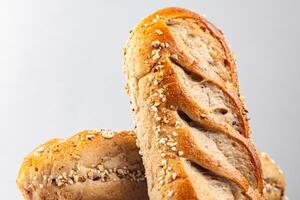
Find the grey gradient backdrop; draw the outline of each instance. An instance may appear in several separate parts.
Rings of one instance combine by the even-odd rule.
[[[300,42],[299,15],[299,1],[264,1],[260,0],[242,1],[217,1],[213,0],[201,1],[112,1],[98,1],[94,0],[84,1],[70,0],[28,1],[1,0],[0,5],[0,118],[1,188],[1,199],[22,199],[15,185],[15,178],[23,157],[37,145],[53,137],[67,137],[79,130],[97,128],[132,129],[132,124],[128,98],[123,90],[124,80],[122,73],[122,50],[130,29],[134,27],[141,19],[157,9],[167,6],[181,6],[207,15],[208,19],[224,30],[226,37],[237,57],[240,85],[250,111],[251,125],[255,142],[260,150],[267,151],[282,168],[287,178],[289,198],[300,199],[299,184],[300,153],[299,146],[300,79],[299,62]]]

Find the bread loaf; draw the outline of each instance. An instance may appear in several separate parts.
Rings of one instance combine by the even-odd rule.
[[[123,132],[117,133],[110,139],[111,135],[105,135],[106,139],[96,131],[84,131],[79,133],[67,140],[57,139],[51,140],[35,149],[30,155],[26,157],[23,163],[17,180],[17,184],[27,200],[50,199],[54,200],[61,199],[84,200],[93,198],[88,193],[93,192],[98,195],[93,197],[94,200],[101,199],[133,199],[148,200],[147,190],[144,178],[144,170],[141,159],[135,144],[135,136],[134,132]],[[87,164],[86,160],[92,161],[91,163],[99,163],[98,161],[94,162],[89,157],[92,156],[96,158],[100,155],[101,159],[105,159],[104,163],[108,164],[108,160],[113,161],[116,157],[112,155],[116,153],[122,157],[117,166],[126,166],[128,170],[133,167],[136,172],[143,174],[139,176],[138,184],[134,182],[134,176],[121,181],[118,177],[118,182],[113,184],[108,182],[111,173],[108,169],[104,179],[101,180],[101,175],[98,171],[100,178],[97,186],[93,181],[98,181],[93,179],[87,173],[83,173],[82,177],[73,173],[73,177],[68,175],[68,179],[64,179],[63,175],[59,178],[48,173],[50,167],[52,167],[52,174],[65,173],[55,171],[60,167],[69,167],[71,163],[64,161],[64,165],[60,164],[63,158],[68,161],[71,157],[75,157],[78,162],[84,162]],[[262,164],[264,183],[263,195],[266,200],[283,200],[285,185],[284,177],[281,171],[267,154],[261,152],[260,157]],[[106,158],[100,150],[105,148],[113,150]],[[82,180],[86,179],[91,183],[87,184],[81,183],[77,186],[74,186],[76,179],[78,182],[80,178]],[[93,169],[96,167],[100,172],[104,172],[105,167],[101,161],[102,165],[98,167],[94,164],[90,165]],[[75,146],[81,153],[73,155]],[[51,181],[45,185],[44,176]],[[122,175],[123,170],[119,170],[119,176]],[[116,149],[120,147],[122,151]],[[72,151],[72,155],[68,154]],[[104,196],[109,193],[107,197]],[[38,169],[35,171],[36,166]]]
[[[260,160],[250,136],[248,124],[247,112],[239,92],[234,58],[227,46],[221,31],[214,26],[203,17],[184,9],[176,8],[167,8],[158,11],[144,19],[131,33],[124,51],[124,70],[127,80],[127,88],[132,104],[138,142],[142,154],[147,180],[149,196],[151,200],[171,199],[175,200],[210,199],[235,199],[239,200],[248,199],[262,199],[263,180]]]
[[[263,197],[267,200],[281,200],[288,199],[284,197],[285,188],[285,179],[281,170],[269,156],[265,153],[260,153],[260,158],[262,165],[264,183],[263,192]]]
[[[148,200],[143,166],[135,142],[135,136],[129,132],[121,132],[115,135],[109,131],[102,130],[100,131],[83,131],[66,140],[60,139],[54,139],[38,147],[28,156],[24,160],[20,169],[17,180],[17,184],[23,195],[26,200],[142,200]]]

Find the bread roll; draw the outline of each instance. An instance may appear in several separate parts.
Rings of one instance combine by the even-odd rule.
[[[83,131],[66,140],[58,139],[54,139],[38,147],[28,156],[24,160],[20,169],[17,180],[17,184],[23,195],[26,200],[137,200],[148,199],[147,194],[143,165],[135,143],[135,136],[129,132],[121,132],[115,135],[112,132],[103,130],[99,131],[94,131]]]
[[[248,124],[247,112],[239,92],[234,58],[226,44],[222,32],[201,16],[187,10],[178,8],[167,8],[158,11],[141,21],[137,27],[132,31],[124,51],[124,70],[127,80],[127,88],[132,103],[138,143],[142,152],[148,187],[148,193],[151,200],[171,199],[175,200],[210,199],[239,199],[262,199],[263,182],[261,164],[254,145],[251,139]]]

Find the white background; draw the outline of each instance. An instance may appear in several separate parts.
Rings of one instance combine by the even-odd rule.
[[[123,89],[124,79],[122,72],[122,49],[128,36],[128,32],[143,18],[155,10],[167,6],[178,6],[188,8],[206,15],[208,19],[224,30],[227,39],[237,56],[239,77],[242,93],[246,98],[250,113],[253,136],[258,148],[263,151],[267,151],[281,167],[286,175],[288,186],[288,193],[291,199],[300,199],[299,184],[300,153],[299,146],[300,79],[299,52],[300,54],[299,29],[299,1],[261,1],[257,0],[245,1],[217,1],[213,0],[205,1],[140,1],[103,1],[53,0],[45,1],[41,0],[31,1],[1,0],[0,5],[0,128],[1,178],[0,187],[1,199],[18,200],[22,198],[15,184],[18,169],[24,156],[39,144],[53,137],[67,137],[82,129],[103,128],[111,128],[116,130],[132,128],[129,100]]]

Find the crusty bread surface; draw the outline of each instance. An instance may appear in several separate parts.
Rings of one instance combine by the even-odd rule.
[[[125,131],[117,133],[112,139],[110,134],[105,136],[109,138],[104,139],[100,131],[84,131],[79,133],[67,140],[57,139],[51,140],[35,149],[33,152],[24,159],[17,181],[18,185],[26,200],[41,199],[59,199],[80,200],[91,199],[92,197],[86,194],[92,190],[98,190],[97,195],[92,199],[132,199],[147,200],[148,198],[146,185],[144,179],[144,170],[141,159],[135,144],[136,137],[134,132]],[[264,153],[259,153],[262,165],[264,184],[263,195],[266,200],[283,200],[285,188],[285,179],[280,169],[268,155]],[[74,171],[71,177],[71,173],[63,175],[59,178],[59,173],[63,174],[64,172],[55,173],[56,169],[61,167],[70,166],[69,158],[75,157],[77,161],[83,159],[91,161],[87,164],[93,169],[97,168],[96,176],[89,176],[88,173],[83,173],[83,176],[75,175]],[[122,183],[119,178],[117,183],[108,183],[108,174],[113,173],[108,170],[113,169],[117,166],[115,169],[126,166],[128,170],[132,168],[137,172],[143,174],[138,176],[140,184],[136,184],[134,180],[137,174],[124,180]],[[122,152],[113,150],[107,157],[100,150],[103,148],[115,149],[120,147]],[[76,181],[92,178],[89,184],[80,183],[78,186],[72,186]],[[117,162],[112,160],[119,157],[114,155],[120,155],[122,164],[110,164],[107,162]],[[91,160],[90,156],[96,157],[100,156],[101,162]],[[102,180],[101,180],[101,172],[104,172],[104,168],[108,169],[107,173]],[[93,179],[98,181],[102,181],[102,185],[93,183]],[[53,168],[52,172],[55,176],[49,174],[49,167]],[[107,192],[112,192],[109,197],[105,197]],[[69,160],[61,163],[62,158]],[[101,163],[98,167],[94,164],[89,163]],[[102,168],[103,163],[109,164],[107,168],[104,165]],[[66,180],[62,177],[67,175]],[[44,175],[48,180],[44,180]],[[76,147],[79,151],[73,149]],[[36,166],[38,171],[35,171]],[[89,170],[90,167],[85,167]],[[76,152],[80,154],[73,154]],[[64,147],[60,146],[61,143]]]
[[[285,194],[285,179],[283,175],[282,171],[269,156],[268,154],[264,153],[260,153],[260,158],[262,165],[264,184],[263,191],[263,195],[266,200],[286,200],[288,199],[284,196]]]
[[[24,160],[20,169],[17,180],[17,184],[23,195],[26,200],[144,200],[148,200],[144,173],[144,169],[135,142],[135,136],[130,132],[121,132],[115,135],[113,132],[106,130],[88,130],[79,133],[66,140],[60,139],[54,139],[38,147],[28,156]]]
[[[54,139],[36,148],[24,161],[18,175],[17,184],[26,200],[122,200],[148,199],[148,194],[151,200],[171,199],[176,200],[198,199],[203,200],[225,200],[262,199],[273,200],[282,199],[285,186],[284,178],[281,172],[268,156],[264,154],[260,157],[256,150],[252,140],[248,123],[247,112],[240,94],[234,58],[225,41],[222,32],[203,17],[187,10],[176,8],[167,8],[158,11],[144,19],[132,32],[124,51],[124,70],[127,80],[127,90],[131,99],[137,135],[137,146],[134,132],[121,132],[117,134],[106,130],[91,130],[83,131],[68,139]],[[145,168],[148,188],[146,184],[143,164]],[[143,163],[138,152],[139,147],[142,155]]]
[[[232,54],[225,42],[222,32],[203,17],[187,10],[178,8],[167,8],[158,11],[144,19],[139,24],[131,33],[124,49],[124,70],[127,81],[126,88],[131,100],[138,142],[142,154],[147,180],[149,196],[151,200],[171,199],[175,200],[198,199],[220,199],[225,200],[262,199],[263,182],[261,164],[254,145],[251,139],[248,124],[247,112],[240,94],[237,79],[235,62]]]

